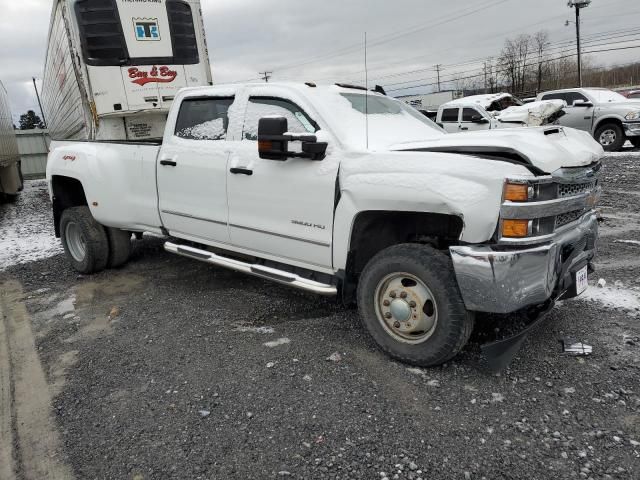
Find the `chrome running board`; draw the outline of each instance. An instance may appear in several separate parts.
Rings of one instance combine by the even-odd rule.
[[[193,247],[176,244],[169,242],[165,242],[164,247],[166,251],[172,253],[222,267],[255,276],[300,289],[312,292],[317,294],[330,296],[338,294],[335,286],[318,282],[304,278],[292,273],[277,269],[255,264],[250,264],[242,261],[221,256],[211,252]]]

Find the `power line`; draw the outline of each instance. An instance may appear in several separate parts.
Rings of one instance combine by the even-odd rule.
[[[582,42],[588,44],[592,47],[604,46],[640,40],[640,33],[637,33],[632,39],[621,41],[599,43],[593,44],[593,42]],[[385,86],[388,87],[403,85],[419,81],[435,80],[437,77],[425,77],[427,78],[414,79],[400,82],[390,83],[386,83]],[[459,71],[452,73],[444,79],[445,81],[450,80],[470,72],[477,71],[477,67],[473,69]],[[555,51],[556,54],[564,50],[569,48],[564,46],[562,49],[555,48],[544,52],[548,54]],[[537,59],[533,65],[540,63],[545,63],[554,59],[546,59]],[[443,80],[441,77],[440,82]]]
[[[592,50],[584,52],[585,54],[615,51],[640,48],[640,44],[637,45],[629,46],[605,49]],[[387,92],[394,92],[407,90],[415,88],[419,88],[437,85],[437,81],[436,83],[431,83],[414,85],[393,89],[388,89]],[[573,53],[549,59],[547,61],[555,61],[567,58],[575,57],[577,53]],[[466,80],[481,77],[483,73],[458,78],[455,80]],[[493,73],[498,74],[503,73],[508,71],[508,69],[503,69],[501,70],[497,70]],[[537,63],[526,64],[522,67],[536,65]]]
[[[640,29],[636,27],[626,29],[619,29],[599,32],[583,37],[583,43],[588,44],[598,40],[614,38],[621,38],[626,36],[630,36],[633,34],[628,32],[640,33]],[[433,66],[407,71],[396,72],[371,78],[371,80],[379,83],[382,79],[405,76],[415,73],[419,73],[433,70]],[[555,50],[562,50],[562,47],[568,48],[574,45],[576,41],[573,37],[572,39],[563,39],[559,41],[550,43],[548,49],[545,53],[549,53]],[[475,59],[446,65],[439,64],[443,67],[449,68],[477,63],[482,65],[486,61],[487,57],[483,57]],[[415,59],[421,58],[428,55],[419,55],[421,56],[411,57],[400,62],[395,62],[391,64],[387,64],[383,69],[387,69],[389,66],[402,64]],[[344,78],[334,74],[334,75],[319,78],[315,78],[316,82],[329,79]],[[352,75],[348,80],[356,83],[355,75],[364,73],[361,70],[347,75]],[[612,34],[620,34],[615,36],[610,36],[606,38],[600,38]],[[426,79],[412,80],[413,81],[421,81]],[[537,25],[540,21],[535,24],[528,25],[530,26]],[[466,72],[455,72],[457,74]],[[376,70],[370,68],[369,71]],[[501,33],[496,36],[501,36]]]
[[[369,46],[376,46],[393,41],[406,36],[411,35],[423,30],[448,23],[498,5],[511,0],[496,0],[498,1],[487,2],[472,10],[461,9],[451,14],[445,15],[442,19],[432,23],[422,24],[409,28],[405,28],[400,32],[393,32],[382,36],[377,40],[369,42]],[[362,48],[362,44],[359,43],[330,52],[314,57],[305,59],[304,61],[277,67],[277,71],[287,70],[295,68],[331,58],[333,58],[358,51]]]

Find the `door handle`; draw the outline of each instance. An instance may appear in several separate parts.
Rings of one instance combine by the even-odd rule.
[[[174,167],[177,166],[177,162],[170,160],[160,160],[160,164],[164,166],[170,166]]]
[[[251,176],[253,173],[253,171],[244,167],[234,167],[230,169],[230,173],[235,174],[241,174]]]
[[[468,127],[460,127],[460,130],[466,130],[464,131],[468,130]]]

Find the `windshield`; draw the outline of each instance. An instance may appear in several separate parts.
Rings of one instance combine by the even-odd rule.
[[[398,100],[376,94],[369,95],[362,93],[341,92],[338,96],[331,96],[339,100],[324,105],[330,110],[324,113],[332,118],[339,127],[336,132],[343,142],[351,145],[356,148],[366,148],[367,136],[369,149],[376,150],[385,149],[394,144],[428,140],[441,137],[445,132],[432,121],[418,111],[406,104]]]
[[[609,90],[605,89],[601,90],[586,90],[598,103],[615,102],[619,102],[628,100],[627,98],[620,94],[616,92]]]

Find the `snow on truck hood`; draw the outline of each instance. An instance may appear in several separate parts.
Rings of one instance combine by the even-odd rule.
[[[475,148],[487,154],[491,153],[494,148],[495,152],[504,151],[517,152],[531,165],[546,173],[552,173],[560,168],[569,167],[587,166],[599,160],[604,154],[602,147],[586,132],[562,127],[548,126],[517,129],[498,129],[486,131],[467,132],[444,135],[440,138],[418,142],[397,144],[390,147],[390,151],[443,151],[460,152],[471,151]]]

